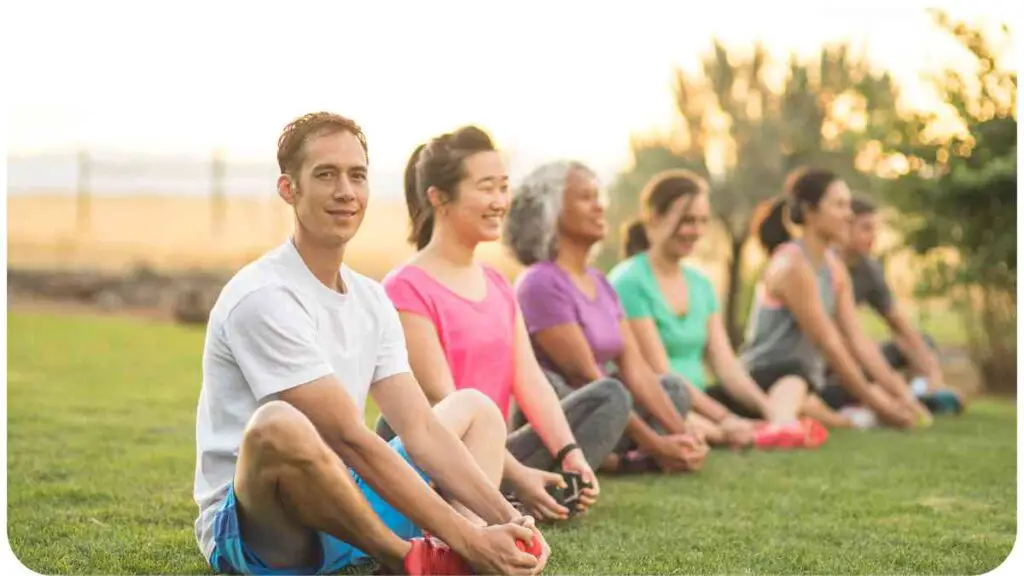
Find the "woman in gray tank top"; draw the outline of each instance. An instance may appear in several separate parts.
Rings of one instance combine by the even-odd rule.
[[[918,421],[929,422],[926,409],[914,398],[901,376],[892,370],[860,326],[853,301],[849,276],[829,246],[842,242],[849,230],[851,193],[845,183],[834,173],[820,169],[800,169],[787,178],[786,194],[764,206],[755,233],[771,256],[756,290],[747,327],[747,338],[741,350],[741,359],[757,383],[772,388],[780,381],[801,380],[811,393],[804,405],[805,413],[829,426],[851,426],[851,422],[831,409],[821,398],[830,394],[825,388],[825,368],[829,365],[839,376],[844,392],[872,411],[886,424],[902,428],[911,427]],[[786,219],[792,224],[803,226],[802,239],[792,240]],[[861,369],[861,364],[878,384],[873,386]]]

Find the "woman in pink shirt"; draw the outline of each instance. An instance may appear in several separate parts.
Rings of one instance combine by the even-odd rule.
[[[413,152],[406,170],[405,191],[412,227],[411,239],[419,251],[405,264],[390,272],[382,282],[400,315],[406,337],[412,369],[430,401],[436,403],[457,389],[476,389],[491,399],[507,420],[512,397],[529,422],[508,437],[502,487],[513,492],[530,513],[542,520],[566,519],[571,512],[548,493],[547,487],[565,482],[555,471],[575,472],[593,487],[583,490],[577,511],[595,504],[600,489],[593,471],[614,448],[625,428],[631,407],[630,398],[620,382],[607,378],[559,401],[537,362],[512,287],[499,272],[474,260],[478,243],[499,240],[510,199],[507,169],[487,134],[472,125],[433,139]],[[377,427],[384,437],[391,433],[383,421]],[[591,433],[598,429],[611,433]]]

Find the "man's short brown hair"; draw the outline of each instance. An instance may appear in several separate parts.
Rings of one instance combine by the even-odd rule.
[[[277,158],[281,173],[295,174],[304,160],[304,144],[313,136],[321,136],[331,134],[343,130],[352,133],[359,141],[363,148],[369,163],[367,141],[365,135],[359,125],[353,120],[337,114],[328,112],[315,112],[306,114],[290,122],[283,130],[279,138]]]

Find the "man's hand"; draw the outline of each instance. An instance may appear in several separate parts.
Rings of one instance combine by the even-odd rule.
[[[536,526],[533,518],[529,516],[523,516],[514,521],[515,524],[529,528],[533,531],[534,535],[541,548],[541,553],[538,559],[538,563],[532,574],[538,574],[543,571],[550,557],[551,550],[546,540]],[[526,541],[527,549],[531,543]]]
[[[900,399],[900,403],[903,410],[912,414],[915,427],[929,427],[933,422],[933,418],[930,411],[918,400],[911,387],[899,373],[892,374],[892,386],[901,393]]]
[[[580,513],[584,513],[597,502],[600,489],[596,476],[585,458],[581,449],[577,448],[565,456],[562,465],[564,470],[580,474],[582,481],[591,485],[582,490],[579,501]]]
[[[925,406],[915,397],[911,394],[905,401],[906,408],[914,413],[917,427],[930,427],[934,422],[934,420],[930,410]]]
[[[553,485],[565,488],[565,481],[561,475],[556,474],[522,465],[515,475],[508,478],[518,498],[524,505],[529,513],[541,520],[564,520],[568,518],[569,510],[557,502],[547,491],[547,487]]]
[[[916,417],[913,409],[904,402],[894,400],[879,390],[877,386],[869,386],[866,390],[865,404],[876,412],[880,420],[888,425],[898,428],[912,428],[916,423]]]
[[[542,567],[541,560],[515,546],[517,539],[529,543],[538,532],[529,519],[530,527],[522,520],[513,523],[483,527],[477,527],[466,543],[466,550],[456,550],[478,574],[511,574],[536,575]]]

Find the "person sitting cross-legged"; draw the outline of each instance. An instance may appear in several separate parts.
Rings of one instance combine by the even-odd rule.
[[[408,342],[413,372],[431,402],[442,402],[460,390],[471,389],[485,393],[508,419],[512,399],[526,415],[527,423],[509,434],[504,459],[503,490],[539,520],[562,521],[588,510],[598,502],[600,487],[594,471],[618,442],[629,416],[630,400],[621,383],[609,378],[559,399],[549,385],[535,357],[512,287],[500,272],[476,260],[477,245],[500,238],[502,220],[509,206],[508,174],[503,159],[487,133],[472,125],[434,138],[414,151],[406,167],[406,199],[412,226],[411,240],[418,249],[411,259],[388,273],[382,283],[399,313]],[[386,414],[377,425],[378,433],[387,439],[393,434]]]
[[[530,517],[519,514],[499,492],[505,434],[503,419],[490,401],[472,390],[453,395],[431,408],[411,373],[401,323],[381,286],[343,264],[347,244],[359,229],[368,200],[366,139],[354,121],[327,112],[306,115],[288,124],[279,141],[278,195],[295,210],[295,235],[236,273],[223,289],[211,311],[202,358],[202,381],[196,417],[196,463],[193,497],[200,510],[194,527],[198,546],[213,570],[220,573],[290,574],[335,572],[373,558],[391,574],[539,573],[550,551]],[[370,395],[399,435],[389,444],[365,426],[363,414]],[[531,554],[518,549],[517,542],[534,544]]]
[[[516,189],[503,238],[519,262],[527,267],[516,282],[517,295],[536,355],[558,395],[562,397],[612,376],[624,383],[633,398],[633,411],[624,435],[601,469],[609,472],[654,469],[670,472],[699,470],[709,449],[702,436],[693,432],[687,421],[691,399],[683,378],[670,372],[657,375],[644,359],[624,316],[617,294],[601,272],[587,264],[592,248],[606,237],[607,225],[595,173],[582,163],[561,161],[544,164],[530,173]]]

